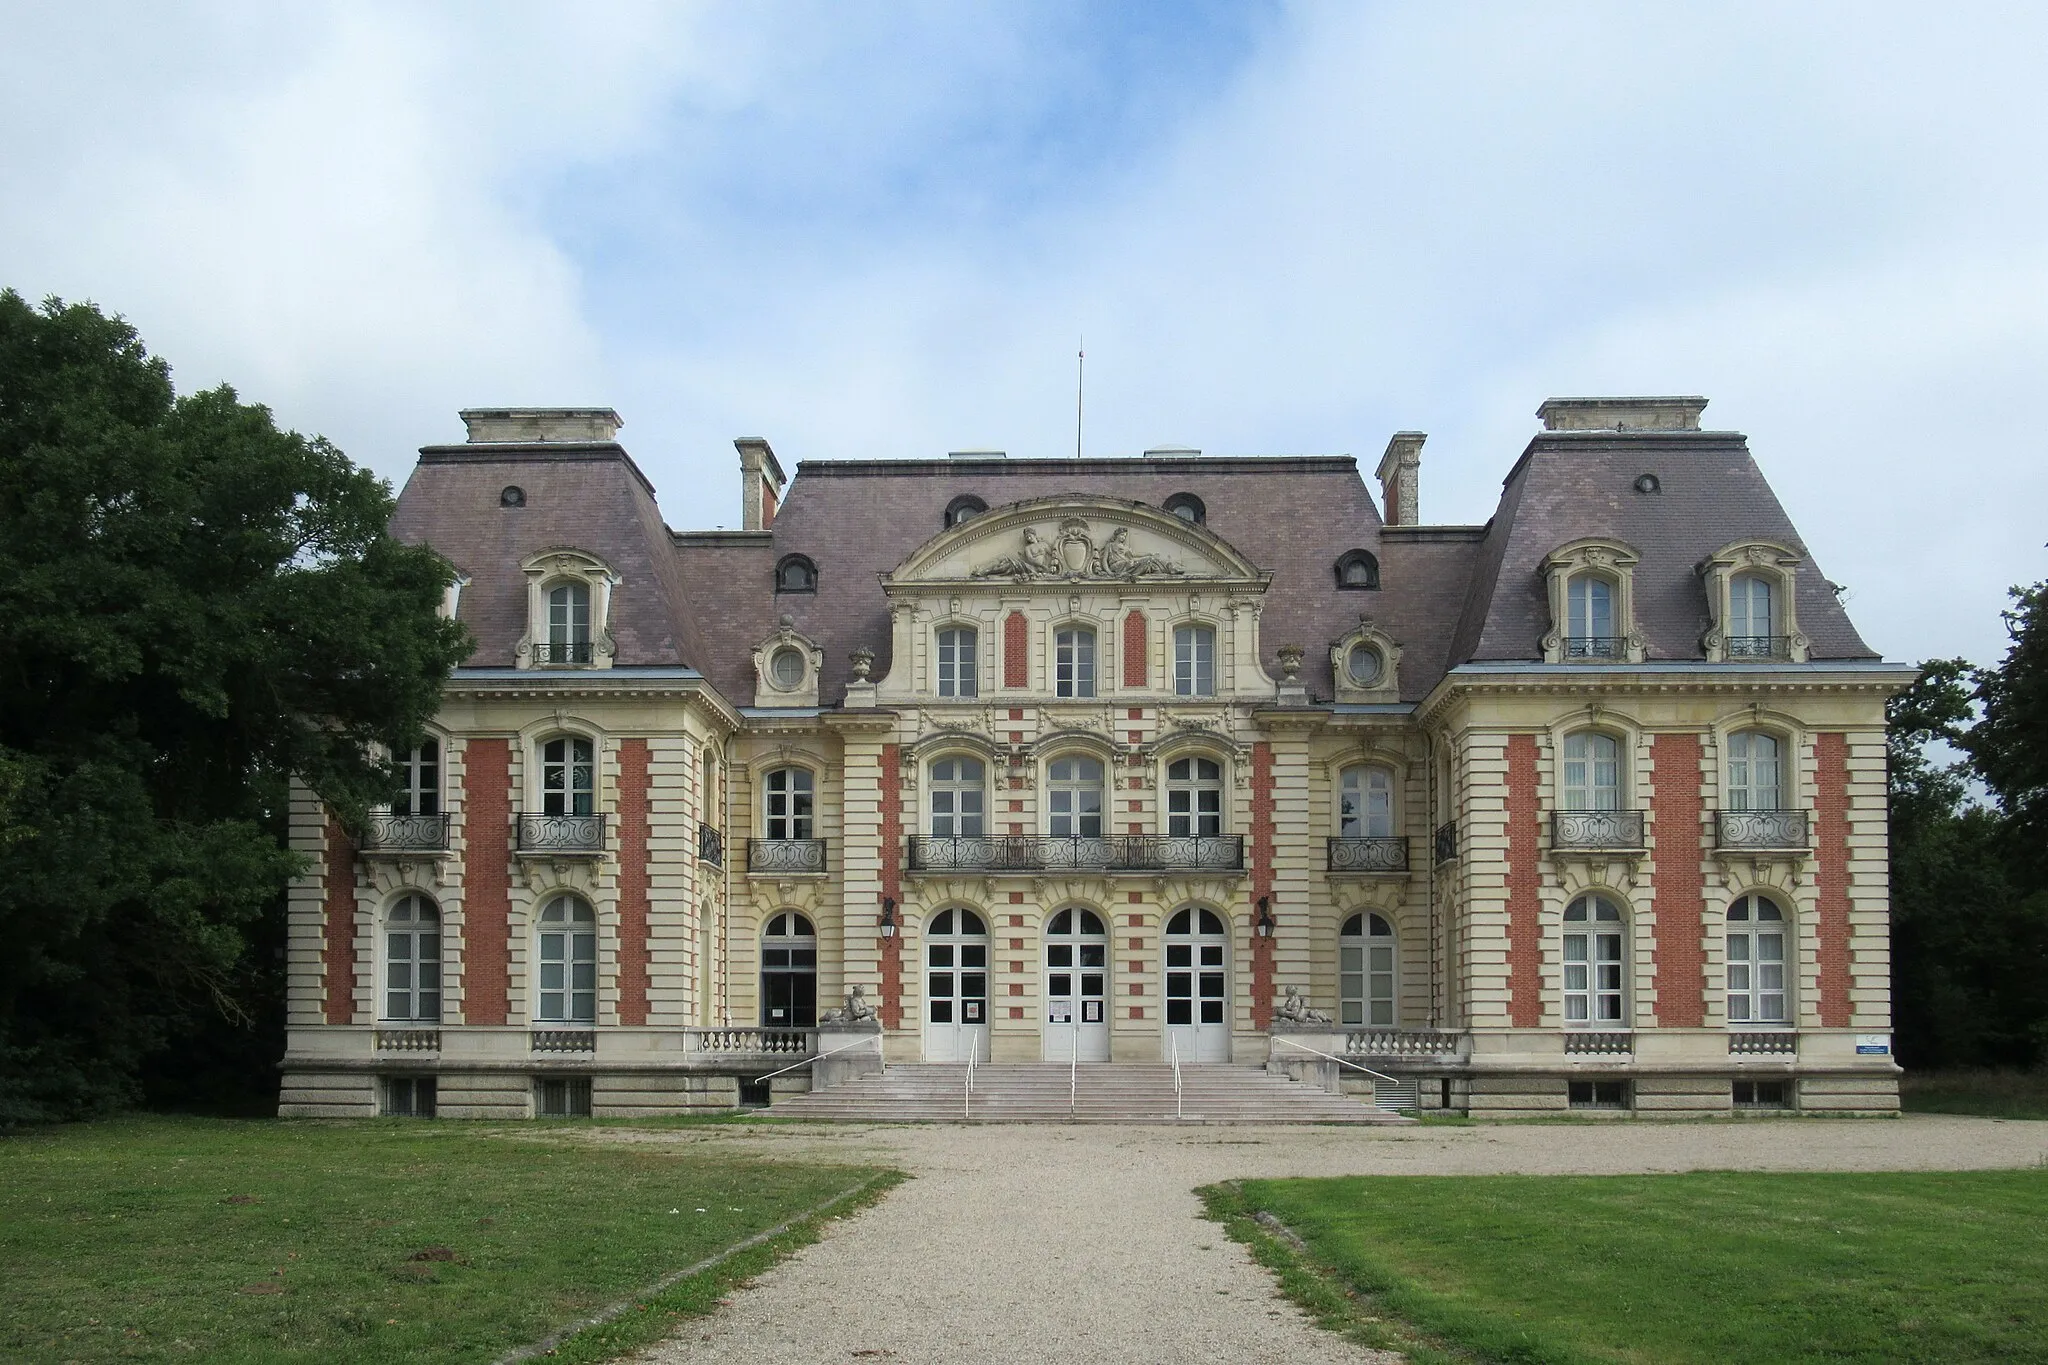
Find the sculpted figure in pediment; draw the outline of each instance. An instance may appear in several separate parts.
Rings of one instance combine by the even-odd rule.
[[[1160,555],[1141,553],[1131,545],[1128,528],[1118,528],[1100,550],[1096,549],[1086,523],[1077,517],[1062,523],[1056,540],[1049,540],[1032,527],[1024,529],[1022,549],[1016,554],[1003,556],[972,571],[974,578],[1075,579],[1090,577],[1129,580],[1145,577],[1185,577],[1185,570]]]
[[[976,578],[1009,577],[1023,578],[1060,576],[1062,570],[1058,548],[1038,535],[1035,529],[1026,528],[1023,534],[1024,542],[1021,551],[1015,555],[1005,556],[973,571],[972,576]]]
[[[1184,570],[1159,555],[1141,554],[1130,547],[1128,528],[1119,528],[1112,535],[1098,557],[1098,571],[1105,577],[1132,579],[1144,576],[1184,576]]]

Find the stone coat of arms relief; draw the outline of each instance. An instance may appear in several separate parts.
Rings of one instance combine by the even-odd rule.
[[[1142,553],[1130,544],[1128,528],[1117,528],[1099,548],[1087,522],[1077,516],[1064,519],[1050,538],[1035,528],[1025,528],[1020,549],[1015,554],[1005,555],[971,571],[974,578],[1013,578],[1021,581],[1099,579],[1132,581],[1142,577],[1186,577],[1186,570],[1161,555]]]

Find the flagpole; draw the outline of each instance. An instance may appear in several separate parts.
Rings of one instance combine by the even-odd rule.
[[[1076,422],[1076,460],[1082,458],[1083,414],[1083,405],[1085,374],[1085,338],[1083,336],[1077,358],[1077,399]]]

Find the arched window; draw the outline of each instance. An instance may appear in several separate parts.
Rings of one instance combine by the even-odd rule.
[[[1379,567],[1375,556],[1363,549],[1354,549],[1347,552],[1336,561],[1335,568],[1336,584],[1341,590],[1377,590],[1380,586]]]
[[[1190,907],[1179,910],[1168,920],[1164,938],[1164,1000],[1168,1037],[1178,1044],[1172,1055],[1199,1062],[1227,1061],[1228,1004],[1227,933],[1221,918],[1206,908]],[[1176,1029],[1192,1029],[1194,1033],[1175,1035]]]
[[[1171,762],[1167,769],[1168,807],[1168,834],[1175,837],[1220,835],[1222,831],[1222,768],[1217,761],[1204,758],[1183,758]]]
[[[594,1023],[596,1016],[596,923],[593,909],[575,896],[561,895],[548,902],[539,919],[535,959],[537,968],[536,1016],[541,1022]]]
[[[977,631],[972,627],[950,626],[939,630],[936,635],[937,663],[937,696],[949,698],[974,698],[978,692],[977,655]]]
[[[1363,913],[1349,917],[1340,931],[1340,1023],[1392,1028],[1397,1022],[1397,962],[1396,941],[1390,923],[1379,914]]]
[[[776,1028],[811,1028],[817,1026],[816,991],[817,940],[813,924],[801,914],[786,911],[771,918],[764,931],[762,943],[762,1026]]]
[[[392,808],[394,814],[405,816],[430,816],[440,814],[440,753],[437,739],[426,738],[404,758],[400,763],[402,789]]]
[[[1783,791],[1779,740],[1767,733],[1747,731],[1734,733],[1729,739],[1727,809],[1734,811],[1778,811],[1786,808]]]
[[[1215,638],[1213,630],[1205,626],[1181,626],[1175,628],[1175,693],[1184,696],[1210,696],[1215,694]]]
[[[562,736],[547,741],[542,745],[541,784],[542,810],[545,815],[589,815],[595,812],[595,774],[594,747],[590,738]]]
[[[1068,756],[1054,759],[1049,766],[1049,833],[1056,837],[1100,837],[1103,833],[1103,765],[1096,759],[1084,756]]]
[[[1726,954],[1726,1012],[1729,1023],[1782,1024],[1788,1021],[1786,985],[1786,923],[1780,907],[1767,896],[1752,894],[1737,898],[1727,913]]]
[[[1595,731],[1579,731],[1567,736],[1564,746],[1564,809],[1572,811],[1618,811],[1621,807],[1621,780],[1618,745],[1614,737]]]
[[[1625,1027],[1626,938],[1621,910],[1605,896],[1593,894],[1576,898],[1565,911],[1563,945],[1565,1021],[1567,1025]]]
[[[1727,632],[1726,650],[1729,658],[1776,658],[1780,655],[1773,582],[1760,574],[1738,574],[1729,581],[1730,617]]]
[[[800,554],[792,554],[783,557],[777,564],[775,572],[775,592],[780,593],[814,593],[817,588],[817,568],[810,559]]]
[[[560,582],[547,590],[547,640],[540,645],[540,662],[558,664],[588,664],[591,660],[590,599],[588,586],[580,582]]]
[[[1188,492],[1179,492],[1169,496],[1163,503],[1164,511],[1192,525],[1204,525],[1206,520],[1206,511],[1204,503],[1198,496]]]
[[[1048,1059],[1065,1055],[1080,1060],[1107,1060],[1107,1040],[1100,1026],[1106,1025],[1108,939],[1102,918],[1086,908],[1070,908],[1057,911],[1046,924],[1045,941],[1047,1024],[1070,1026],[1064,1048],[1048,1048]],[[1092,1026],[1075,1034],[1071,1025]]]
[[[987,511],[987,504],[981,499],[973,495],[962,495],[953,499],[945,509],[943,524],[948,528],[960,525]]]
[[[938,759],[932,764],[929,797],[930,835],[942,838],[981,838],[985,832],[984,814],[985,806],[984,765],[979,759],[957,756]]]
[[[1096,636],[1094,631],[1085,627],[1068,626],[1055,631],[1055,694],[1063,698],[1093,698],[1096,694]]]
[[[1568,658],[1611,658],[1620,656],[1621,644],[1615,624],[1614,585],[1606,578],[1584,573],[1572,576],[1567,585],[1568,620],[1564,654]]]
[[[1340,779],[1338,811],[1338,835],[1343,838],[1368,838],[1394,836],[1393,779],[1391,771],[1378,767],[1351,767],[1343,770]]]
[[[771,770],[764,779],[764,838],[768,840],[809,840],[814,838],[814,778],[810,770],[796,766]]]
[[[385,989],[383,1019],[396,1022],[439,1023],[441,1012],[441,920],[436,906],[424,896],[410,893],[393,904],[385,916]]]
[[[926,974],[927,1057],[931,1060],[965,1060],[962,1051],[986,1061],[982,1036],[988,1023],[988,955],[990,947],[986,922],[971,909],[943,909],[932,917],[925,934]],[[929,1026],[946,1026],[948,1042],[962,1045],[949,1056],[935,1056]],[[950,1035],[955,1027],[974,1030],[963,1037]]]

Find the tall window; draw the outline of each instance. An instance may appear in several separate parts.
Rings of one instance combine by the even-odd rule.
[[[1055,692],[1058,697],[1090,698],[1096,696],[1096,639],[1094,631],[1085,628],[1069,627],[1058,630],[1055,635]]]
[[[424,896],[413,894],[402,898],[387,912],[385,927],[385,990],[383,1018],[390,1021],[439,1022],[441,1011],[441,923],[437,908]]]
[[[564,736],[546,741],[542,749],[542,793],[543,813],[549,815],[590,815],[595,811],[595,769],[593,743],[585,738]]]
[[[1775,737],[1761,732],[1738,732],[1729,739],[1727,808],[1737,811],[1775,811],[1785,808],[1781,783],[1780,745]]]
[[[765,927],[762,943],[762,1024],[766,1027],[789,1028],[811,1028],[817,1025],[816,992],[817,943],[814,925],[802,914],[788,912],[775,915]]]
[[[764,787],[764,838],[768,840],[808,840],[814,838],[814,777],[808,769],[791,767],[772,770],[766,776]]]
[[[1049,791],[1050,835],[1062,837],[1100,837],[1103,832],[1103,765],[1092,757],[1074,756],[1055,759],[1049,766],[1050,787]]]
[[[596,1013],[596,919],[590,907],[575,897],[564,895],[551,900],[541,914],[537,939],[537,1018],[543,1022],[595,1022]]]
[[[1394,833],[1393,792],[1392,774],[1383,767],[1351,767],[1341,773],[1338,814],[1339,838],[1391,837]]]
[[[1168,834],[1172,836],[1213,836],[1221,834],[1222,776],[1220,764],[1214,760],[1199,758],[1184,758],[1168,764]]]
[[[977,631],[967,627],[948,627],[937,632],[937,692],[940,697],[971,698],[977,696]]]
[[[1564,808],[1573,811],[1617,811],[1621,806],[1619,747],[1615,739],[1599,732],[1581,731],[1567,736],[1564,747]]]
[[[581,583],[560,583],[548,591],[548,663],[590,663],[590,608],[588,587]]]
[[[409,816],[436,815],[440,813],[440,753],[437,739],[428,738],[411,751],[401,763],[402,791],[393,806],[393,814]]]
[[[1567,588],[1568,608],[1567,655],[1579,657],[1608,657],[1614,653],[1616,637],[1613,607],[1614,586],[1607,580],[1587,573],[1570,578]]]
[[[1729,1023],[1781,1024],[1787,1021],[1786,970],[1786,926],[1781,909],[1768,897],[1752,894],[1737,899],[1728,911],[1726,942],[1726,1010]]]
[[[1390,1027],[1396,1023],[1397,958],[1396,943],[1390,923],[1379,914],[1359,914],[1346,921],[1340,933],[1340,1020],[1342,1024]]]
[[[930,834],[935,837],[981,837],[984,833],[984,764],[972,757],[948,757],[932,763],[929,800]]]
[[[1215,694],[1215,639],[1213,630],[1203,626],[1184,626],[1175,628],[1175,693],[1184,696],[1210,696]]]
[[[1565,911],[1563,944],[1565,1021],[1569,1025],[1598,1025],[1625,1027],[1625,935],[1621,912],[1613,902],[1600,895],[1585,895],[1573,901]]]
[[[1776,632],[1772,582],[1754,573],[1735,576],[1730,582],[1730,618],[1727,633],[1731,640],[1730,653],[1739,657],[1746,654],[1770,655],[1769,642]]]

